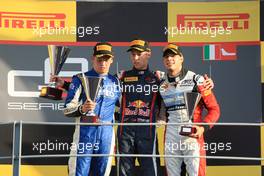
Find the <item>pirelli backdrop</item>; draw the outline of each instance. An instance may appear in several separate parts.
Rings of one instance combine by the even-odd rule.
[[[138,37],[151,41],[152,55],[150,62],[150,69],[165,71],[162,62],[162,47],[169,42],[174,42],[181,46],[185,60],[184,66],[200,74],[208,74],[214,80],[215,86],[214,90],[221,108],[221,116],[219,122],[248,123],[263,123],[263,93],[264,74],[263,70],[264,56],[264,37],[264,12],[259,10],[264,8],[264,3],[257,1],[213,2],[99,2],[49,1],[16,1],[4,2],[0,1],[0,113],[0,122],[26,121],[31,122],[71,122],[72,120],[64,117],[61,111],[63,107],[63,101],[53,101],[39,98],[40,88],[48,83],[50,72],[47,45],[52,44],[69,46],[72,51],[59,75],[70,81],[72,74],[86,71],[91,68],[90,57],[92,53],[92,46],[99,41],[108,41],[114,45],[115,60],[111,67],[111,73],[115,73],[119,70],[126,70],[131,68],[129,56],[126,50],[130,40]],[[206,134],[207,156],[253,157],[258,158],[264,157],[264,128],[253,126],[216,126]],[[23,125],[22,134],[22,155],[68,154],[74,128],[73,126],[43,125]],[[243,176],[259,176],[264,175],[264,162],[253,160],[238,160],[208,159],[207,175],[212,176],[234,175]],[[26,176],[67,175],[67,158],[36,158],[32,159],[22,159],[21,175]],[[7,124],[0,124],[0,156],[11,156],[13,145],[13,125]],[[12,176],[12,171],[11,159],[0,160],[0,176]],[[160,128],[158,132],[160,153],[163,154],[163,139],[164,129]],[[114,161],[111,175],[116,175],[116,162]],[[164,161],[161,159],[162,174],[164,170]]]

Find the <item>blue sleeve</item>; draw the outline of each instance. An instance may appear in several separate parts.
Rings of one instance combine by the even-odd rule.
[[[77,117],[81,116],[81,114],[79,110],[79,108],[81,104],[80,99],[81,101],[82,92],[82,88],[81,81],[77,76],[73,76],[71,84],[70,83],[69,88],[66,100],[65,99],[64,112],[65,116],[72,117]]]

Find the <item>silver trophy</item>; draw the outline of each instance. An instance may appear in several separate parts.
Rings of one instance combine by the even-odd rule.
[[[201,98],[201,94],[197,92],[184,92],[184,98],[185,104],[187,111],[187,119],[182,119],[182,116],[181,118],[181,122],[184,123],[191,123],[193,119],[193,115],[196,108]],[[196,133],[196,128],[192,127],[192,125],[184,125],[182,126],[181,126],[179,134],[182,135],[186,136],[190,136],[191,134]]]
[[[87,100],[95,102],[98,95],[101,83],[103,78],[101,77],[87,76],[83,73],[80,79],[81,79],[82,85],[84,89],[85,94],[87,98]],[[97,116],[93,110],[85,113],[85,116],[82,117],[85,118],[90,122],[93,121],[93,122],[97,122],[99,121],[99,117]]]
[[[49,62],[50,60],[51,74],[54,75],[58,75],[62,68],[62,67],[66,60],[70,52],[70,49],[66,47],[61,46],[49,45],[48,44]],[[61,100],[62,98],[62,92],[64,92],[60,89],[56,88],[56,82],[50,82],[48,86],[44,87],[42,87],[40,95],[40,97],[56,100]]]

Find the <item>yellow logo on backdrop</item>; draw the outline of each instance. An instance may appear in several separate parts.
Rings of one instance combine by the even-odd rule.
[[[47,1],[39,2],[41,1],[31,1],[27,3],[21,1],[16,1],[16,6],[14,6],[12,2],[0,2],[0,40],[19,41],[47,41],[70,42],[76,42],[76,30],[75,32],[72,30],[76,29],[76,2],[61,2],[55,1],[51,2]]]
[[[1,17],[0,26],[2,28],[24,29],[43,28],[49,28],[47,27],[54,28],[65,28],[65,23],[66,15],[63,13],[31,13],[11,12],[6,12],[0,11],[0,19]]]
[[[165,32],[168,36],[168,42],[218,42],[249,41],[259,41],[259,3],[255,1],[256,2],[223,2],[207,3],[203,2],[195,3],[169,3],[168,8],[168,26],[165,27]]]

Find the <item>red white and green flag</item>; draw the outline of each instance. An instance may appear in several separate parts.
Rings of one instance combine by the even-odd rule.
[[[236,60],[237,58],[236,49],[236,45],[230,44],[210,44],[208,45],[204,45],[203,50],[203,60],[207,61],[210,60]]]

